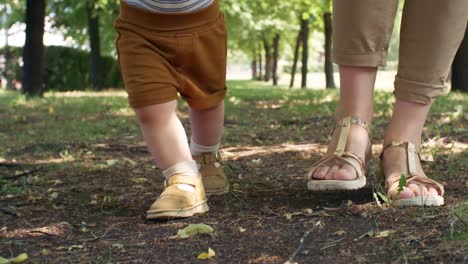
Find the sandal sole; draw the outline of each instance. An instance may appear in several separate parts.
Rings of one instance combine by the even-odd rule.
[[[441,196],[431,196],[427,197],[416,197],[404,199],[400,199],[392,200],[392,204],[396,207],[401,207],[418,206],[422,207],[423,206],[433,206],[435,207],[444,205],[444,198]]]
[[[205,193],[207,196],[214,195],[222,195],[228,193],[229,193],[230,189],[229,184],[224,188],[219,190],[209,190],[205,189]]]
[[[362,177],[355,180],[350,181],[338,180],[310,180],[307,184],[308,189],[312,191],[341,190],[355,190],[363,188],[366,184],[366,177]]]
[[[187,218],[195,215],[196,214],[201,214],[209,211],[209,208],[207,203],[206,200],[205,201],[199,204],[189,208],[183,209],[178,209],[159,211],[147,211],[147,215],[146,219],[150,220],[153,219],[158,219],[179,218]]]

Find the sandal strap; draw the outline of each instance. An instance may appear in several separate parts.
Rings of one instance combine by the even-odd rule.
[[[349,117],[344,118],[335,124],[331,132],[332,135],[339,126],[341,128],[338,141],[333,153],[325,156],[313,165],[311,170],[309,174],[309,178],[312,179],[312,175],[320,165],[324,163],[333,158],[338,158],[344,161],[354,167],[357,173],[358,178],[363,176],[365,171],[365,160],[360,157],[354,153],[345,151],[349,133],[350,129],[352,125],[358,125],[366,129],[369,137],[368,149],[367,153],[371,150],[372,140],[369,127],[365,121],[360,118],[353,117],[349,116]],[[366,158],[368,156],[366,153]]]
[[[416,154],[419,158],[419,150],[417,150],[414,143],[407,141],[392,141],[391,143],[384,145],[383,149],[380,156],[381,169],[382,179],[385,183],[384,185],[387,192],[396,186],[394,185],[399,183],[401,176],[386,180],[383,174],[383,156],[386,149],[398,147],[406,149],[407,163],[409,175],[407,178],[406,186],[411,183],[427,185],[436,188],[442,197],[444,194],[444,188],[442,184],[434,180],[427,177],[422,177],[417,174],[416,165]]]
[[[352,125],[358,125],[366,129],[367,132],[370,140],[369,145],[373,144],[372,143],[372,139],[369,127],[367,123],[363,120],[361,118],[353,117],[349,116],[349,117],[344,118],[335,124],[331,132],[331,134],[333,134],[337,127],[341,127],[340,135],[339,136],[339,140],[334,152],[334,154],[340,156],[344,154],[345,152],[346,144],[348,140],[348,137],[350,129]]]
[[[408,141],[392,141],[391,143],[384,145],[383,149],[380,156],[380,159],[383,160],[383,155],[385,151],[386,150],[390,148],[401,147],[399,148],[404,148],[406,151],[407,161],[408,171],[410,176],[417,176],[416,163],[415,155],[419,155],[419,150],[416,150],[415,144],[412,143]]]
[[[199,179],[195,178],[197,177],[193,177],[182,175],[174,175],[165,180],[164,185],[167,187],[178,184],[181,184],[190,185],[194,187],[199,183]]]

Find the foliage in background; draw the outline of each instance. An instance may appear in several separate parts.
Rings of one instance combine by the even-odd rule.
[[[49,46],[45,48],[44,67],[44,79],[45,91],[61,91],[84,90],[89,89],[89,52],[73,48],[58,46]],[[120,74],[117,60],[113,57],[106,55],[103,59],[103,65],[104,71],[103,80],[105,87],[116,88],[123,87],[123,83]],[[21,73],[21,69],[16,59],[15,69],[16,71],[16,81],[21,82],[22,78]],[[22,48],[15,47],[11,49],[12,54],[17,58],[21,57]],[[4,53],[4,49],[0,49],[0,54]],[[62,59],[67,57],[67,60]]]

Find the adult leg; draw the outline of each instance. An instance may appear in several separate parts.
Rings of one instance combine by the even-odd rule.
[[[384,144],[391,144],[391,142],[412,142],[418,150],[421,143],[421,136],[425,121],[431,105],[435,98],[446,93],[446,80],[454,57],[463,37],[468,21],[468,2],[464,0],[441,1],[435,0],[407,0],[404,7],[401,32],[400,53],[398,72],[395,83],[395,92],[396,100],[391,121],[385,131]],[[401,174],[409,175],[406,155],[404,148],[388,148],[383,157],[384,172],[389,182],[399,178]],[[399,194],[400,198],[410,198],[414,196],[433,196],[442,195],[441,191],[434,185],[415,182],[410,184]],[[415,162],[417,175],[426,177],[421,167],[420,160],[416,157]],[[391,194],[395,198],[398,194],[394,188]]]
[[[334,62],[340,65],[340,100],[335,113],[335,122],[349,116],[363,120],[370,125],[372,120],[373,110],[373,104],[372,99],[377,67],[385,64],[389,40],[392,30],[398,4],[397,0],[334,0],[334,36],[333,58]],[[357,176],[356,168],[341,159],[336,158],[324,163],[315,170],[312,177],[319,180],[354,180]],[[350,128],[345,151],[354,153],[364,161],[370,138],[365,128],[356,125]],[[327,155],[331,155],[338,144],[338,136],[334,135],[328,147]]]

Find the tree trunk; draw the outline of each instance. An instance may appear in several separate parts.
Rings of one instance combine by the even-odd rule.
[[[4,76],[6,80],[6,89],[11,90],[15,90],[15,88],[14,81],[16,72],[15,71],[16,64],[13,63],[13,57],[11,53],[8,41],[8,34],[6,34],[5,55],[5,71]]]
[[[16,65],[13,61],[13,57],[10,50],[9,41],[8,29],[5,29],[5,47],[4,45],[5,52],[5,56],[4,54],[5,59],[5,63],[4,76],[6,81],[5,88],[9,90],[15,90],[15,86],[13,81],[15,78],[16,73],[15,70]]]
[[[307,84],[308,63],[308,48],[309,28],[309,20],[305,19],[303,19],[301,25],[303,33],[302,44],[302,77],[301,88],[306,88]]]
[[[90,77],[91,87],[96,90],[101,90],[103,87],[102,81],[101,66],[100,38],[99,31],[99,17],[95,9],[95,0],[90,0],[88,3],[88,27],[90,42],[90,46],[91,50],[90,55]]]
[[[292,68],[291,71],[291,75],[290,88],[293,88],[294,84],[296,71],[298,58],[299,56],[299,50],[301,45],[302,39],[302,27],[301,29],[298,33],[296,40],[294,55]]]
[[[456,90],[466,92],[468,92],[468,27],[465,32],[464,38],[456,54],[452,67],[452,90]]]
[[[23,59],[24,63],[23,68],[23,81],[22,92],[29,96],[41,96],[43,93],[43,66],[44,46],[43,42],[45,13],[45,7],[46,5],[45,0],[27,0],[26,5],[26,38],[23,50]]]
[[[279,51],[279,47],[280,35],[277,33],[276,32],[273,42],[273,67],[272,71],[273,85],[276,86],[278,85],[278,63]]]
[[[257,78],[257,52],[255,48],[253,51],[252,59],[251,64],[251,66],[252,80],[256,80]]]
[[[265,53],[265,68],[264,66],[265,72],[264,77],[264,81],[267,82],[270,80],[272,71],[272,59],[271,46],[267,39],[264,36],[263,40],[263,44]]]
[[[263,75],[262,74],[262,66],[263,68],[262,59],[262,50],[261,43],[258,51],[258,60],[259,70],[259,74],[257,78],[257,80],[262,80]]]
[[[325,14],[324,12],[325,38],[325,62],[324,66],[326,81],[326,88],[336,88],[334,80],[333,71],[333,64],[331,60],[332,44],[332,16],[330,12],[326,12]]]

